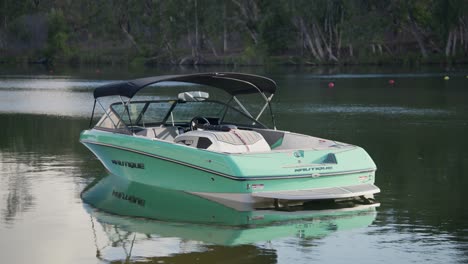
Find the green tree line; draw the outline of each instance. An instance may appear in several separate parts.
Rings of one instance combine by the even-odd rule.
[[[324,64],[333,63],[402,62],[409,60],[422,62],[458,60],[466,62],[468,51],[468,1],[462,0],[256,0],[85,0],[78,1],[65,0],[0,0],[0,61],[9,58],[26,57],[30,60],[84,62],[112,61],[127,62],[186,64],[220,63],[259,64],[278,61],[288,63]]]

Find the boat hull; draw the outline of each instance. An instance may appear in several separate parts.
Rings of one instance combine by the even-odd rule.
[[[371,195],[381,191],[374,185],[375,165],[372,160],[362,148],[351,146],[347,148],[318,150],[300,150],[301,156],[295,155],[296,151],[282,151],[267,153],[237,154],[217,153],[162,141],[94,130],[83,131],[80,141],[94,153],[110,173],[129,180],[159,187],[191,193],[212,200],[223,203],[267,204],[275,200],[286,200],[299,201],[346,198]],[[337,164],[327,164],[313,162],[331,153],[337,157]]]

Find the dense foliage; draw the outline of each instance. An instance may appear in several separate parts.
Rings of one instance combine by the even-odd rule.
[[[460,60],[465,62],[468,52],[468,0],[288,0],[165,0],[22,0],[0,0],[0,61],[10,58],[26,58],[30,60],[67,60],[71,62],[130,62],[187,64],[212,63],[259,64],[277,61],[291,63],[375,63],[416,61],[421,62]]]

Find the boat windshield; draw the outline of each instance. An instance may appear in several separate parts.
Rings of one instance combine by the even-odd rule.
[[[98,127],[110,129],[122,129],[122,125],[128,127],[145,127],[167,125],[174,125],[188,127],[191,120],[195,117],[203,117],[209,120],[210,124],[218,125],[225,124],[230,124],[242,127],[247,127],[266,128],[266,126],[239,110],[231,106],[218,101],[207,100],[201,101],[184,102],[173,100],[167,101],[140,101],[130,102],[127,113],[126,106],[121,103],[115,103],[111,105],[110,109],[96,125]]]

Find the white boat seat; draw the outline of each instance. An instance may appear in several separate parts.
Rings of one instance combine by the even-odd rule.
[[[190,146],[213,151],[229,153],[263,152],[272,150],[261,134],[254,131],[236,129],[232,129],[229,131],[220,131],[202,130],[190,131],[176,137],[174,141],[176,143],[183,144]]]
[[[179,132],[179,128],[175,126],[170,126],[166,127],[149,127],[135,134],[138,135],[143,136],[151,138],[157,138],[163,140],[169,141],[173,141],[180,133]]]

